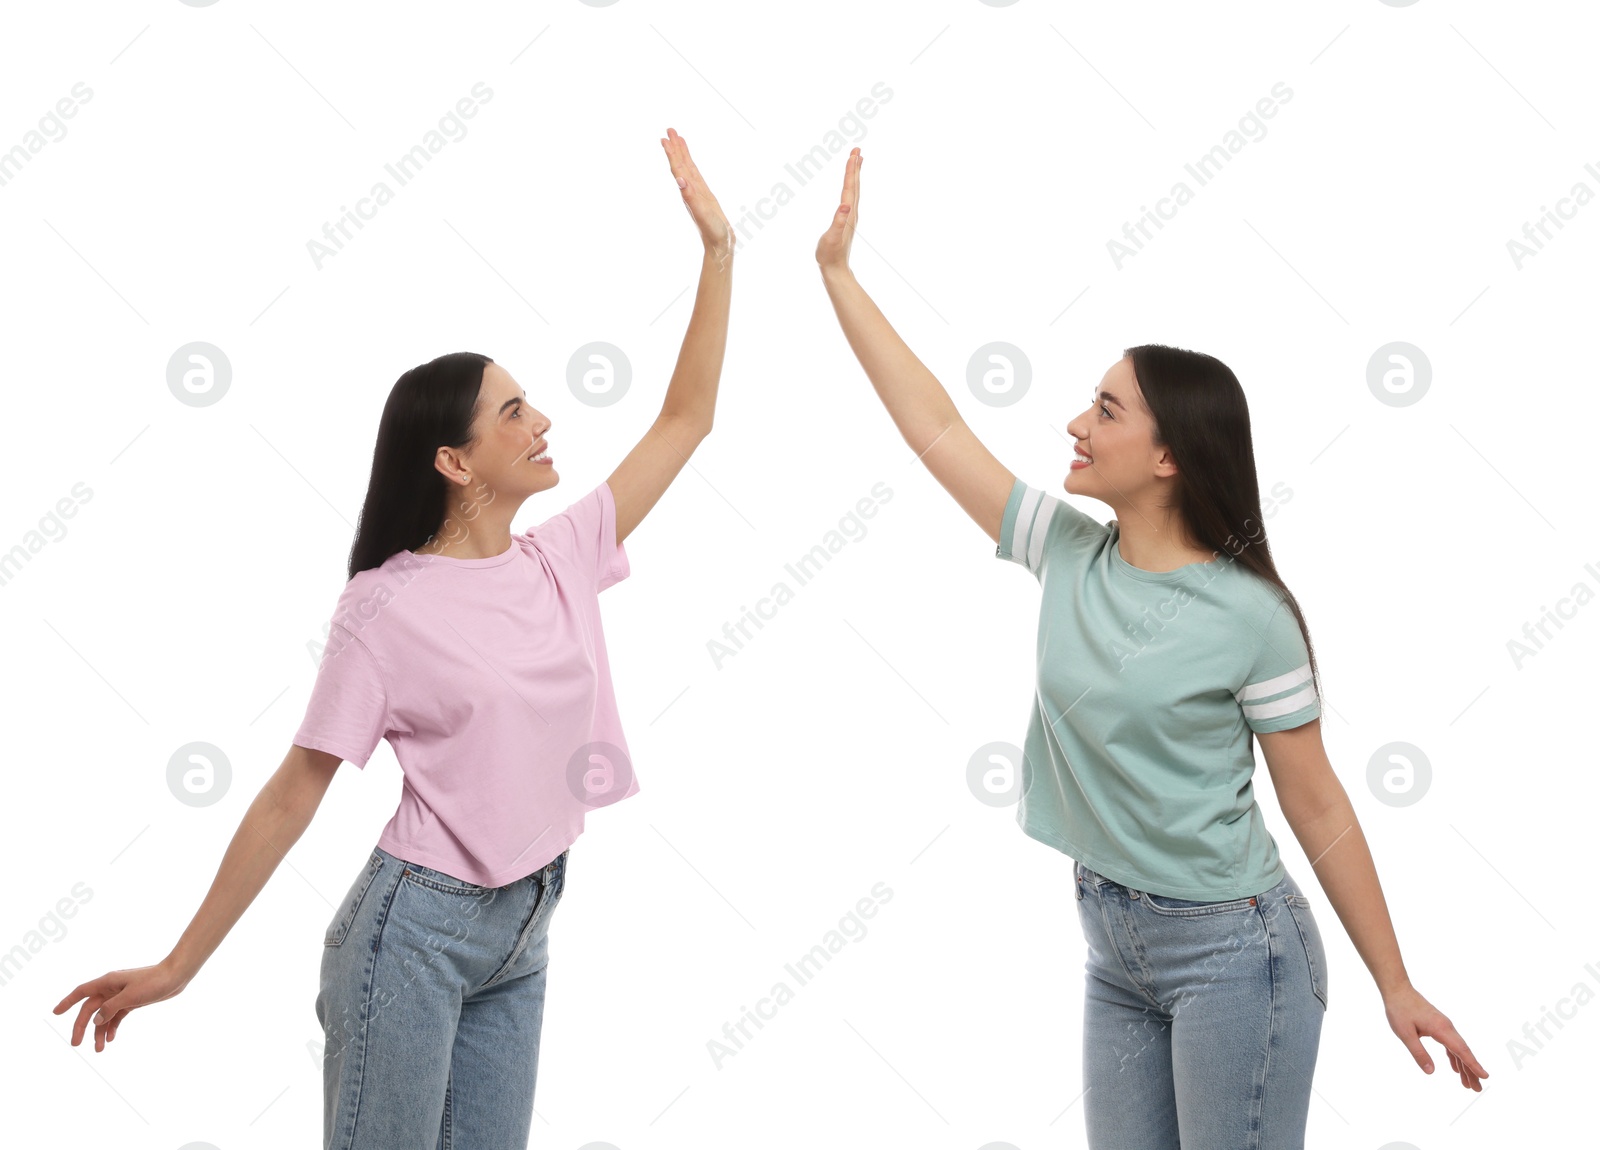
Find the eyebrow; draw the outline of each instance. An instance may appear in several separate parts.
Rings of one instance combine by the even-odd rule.
[[[497,416],[502,415],[514,405],[524,401],[526,397],[520,396],[515,396],[503,403],[500,407]]]
[[[1114,404],[1121,409],[1126,410],[1125,406],[1115,396],[1108,392],[1102,391],[1097,393],[1102,399]]]

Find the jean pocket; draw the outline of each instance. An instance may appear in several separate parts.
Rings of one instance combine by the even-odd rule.
[[[383,865],[383,856],[375,850],[363,870],[352,885],[325,932],[324,946],[335,947],[341,945],[352,925],[366,893]]]
[[[1325,951],[1319,929],[1312,913],[1310,900],[1302,894],[1289,893],[1284,896],[1284,901],[1290,912],[1305,949],[1313,991],[1325,1010],[1328,1004],[1327,963]]]
[[[494,888],[483,886],[465,881],[437,870],[409,861],[404,861],[403,877],[415,884],[446,893],[462,895],[477,895]]]
[[[1249,910],[1256,906],[1258,900],[1254,895],[1234,899],[1209,902],[1189,900],[1141,891],[1141,899],[1150,910],[1165,917],[1194,917]]]

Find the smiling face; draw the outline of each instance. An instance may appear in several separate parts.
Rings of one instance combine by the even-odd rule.
[[[461,463],[472,476],[469,490],[502,493],[519,499],[554,486],[559,478],[552,463],[532,461],[533,454],[545,452],[550,420],[529,404],[524,391],[500,365],[490,362],[484,368],[474,426],[476,444],[470,452],[461,453]]]
[[[1066,491],[1097,498],[1118,509],[1144,501],[1159,480],[1177,473],[1169,448],[1154,443],[1155,423],[1136,380],[1131,358],[1123,357],[1108,370],[1096,388],[1091,406],[1068,423],[1067,430],[1077,449],[1092,460],[1085,465],[1075,455],[1066,479]]]

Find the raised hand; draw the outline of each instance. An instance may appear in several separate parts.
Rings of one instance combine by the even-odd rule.
[[[95,1051],[103,1051],[107,1042],[115,1038],[122,1021],[133,1009],[175,996],[187,985],[187,980],[166,964],[112,971],[76,987],[52,1009],[52,1013],[60,1015],[80,999],[85,1000],[74,1025],[71,1044],[75,1046],[81,1043],[90,1015],[94,1011]]]
[[[668,137],[660,139],[669,161],[670,169],[681,191],[683,203],[697,226],[707,251],[717,254],[722,261],[731,253],[735,242],[735,236],[717,200],[708,187],[691,157],[685,139],[669,126]]]
[[[822,271],[840,268],[847,268],[851,242],[859,214],[859,176],[862,159],[859,148],[854,148],[847,159],[840,205],[830,226],[819,241],[816,250],[816,258]]]

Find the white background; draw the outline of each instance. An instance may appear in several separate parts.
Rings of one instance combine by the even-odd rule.
[[[1586,5],[1317,4],[811,3],[182,4],[174,2],[8,6],[0,150],[20,144],[80,81],[93,96],[0,190],[8,460],[0,544],[29,554],[1,591],[9,762],[0,997],[9,1118],[34,1145],[309,1147],[320,1137],[319,1029],[313,1010],[322,931],[394,808],[401,774],[386,743],[364,772],[342,767],[314,823],[209,963],[178,998],[135,1012],[101,1055],[49,1009],[79,981],[164,957],[199,904],[246,807],[286,752],[316,674],[309,650],[338,596],[383,400],[400,372],[449,350],[491,354],[550,418],[561,483],[522,508],[515,529],[536,524],[602,481],[656,415],[689,315],[701,251],[658,141],[673,126],[736,223],[782,182],[794,197],[742,240],[715,431],[626,546],[633,574],[600,600],[640,795],[590,816],[554,921],[533,1145],[556,1147],[1083,1146],[1080,1051],[1084,953],[1068,859],[967,790],[966,760],[983,743],[1023,741],[1040,594],[911,457],[840,333],[813,261],[853,144],[865,152],[856,274],[993,452],[1019,476],[1059,495],[1071,450],[1063,428],[1126,345],[1159,341],[1217,354],[1245,384],[1262,489],[1293,489],[1269,524],[1274,557],[1306,612],[1327,689],[1324,739],[1369,837],[1412,981],[1451,1017],[1492,1075],[1481,1095],[1413,1064],[1259,771],[1257,797],[1320,922],[1333,970],[1307,1145],[1379,1148],[1554,1144],[1592,1087],[1600,1020],[1600,936],[1592,915],[1595,667],[1600,556],[1592,499],[1598,205],[1588,204],[1518,269],[1506,244],[1580,182],[1600,191],[1593,15]],[[457,139],[320,270],[306,245],[481,80],[494,93]],[[706,646],[881,481],[893,500],[737,657],[717,670]],[[881,881],[894,893],[859,937],[720,1070],[706,1046]],[[566,386],[567,357],[591,339],[616,343],[633,363],[633,389],[611,408],[581,404]],[[994,339],[1024,350],[1034,379],[1022,402],[992,408],[966,387],[968,356]],[[1416,344],[1433,367],[1430,391],[1409,407],[1381,403],[1366,384],[1369,357],[1392,340]],[[220,403],[188,407],[167,389],[168,358],[195,339],[223,349],[234,376]],[[168,757],[202,739],[228,756],[231,789],[208,808],[179,803],[165,784]],[[1433,781],[1422,801],[1397,808],[1368,788],[1368,758],[1394,740],[1425,752]],[[1184,172],[1282,82],[1293,97],[1206,187]],[[1120,271],[1106,244],[1182,178],[1196,196]],[[1519,669],[1506,644],[1580,585],[1588,598]],[[1571,1018],[1520,1060],[1507,1045],[1564,999]],[[815,146],[836,150],[823,176],[803,184],[786,168]],[[880,81],[893,93],[869,121],[849,115]],[[70,521],[48,518],[79,482],[93,491]]]

